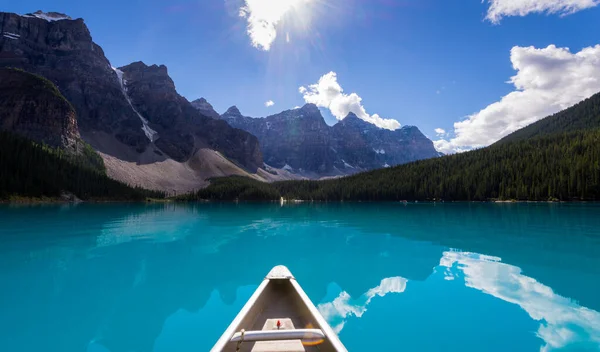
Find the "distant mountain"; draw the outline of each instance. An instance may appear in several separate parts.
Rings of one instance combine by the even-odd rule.
[[[572,107],[516,132],[502,141],[488,147],[473,151],[430,159],[338,179],[319,181],[289,181],[257,186],[247,180],[231,178],[216,181],[207,188],[197,193],[197,197],[203,199],[254,199],[258,198],[275,200],[280,197],[291,199],[334,201],[369,201],[436,200],[459,201],[514,200],[541,201],[600,200],[600,99],[600,95],[596,95]]]
[[[103,157],[110,176],[128,183],[156,189],[187,191],[205,186],[207,178],[232,174],[249,176],[258,172],[264,166],[257,138],[246,132],[233,128],[210,113],[199,111],[177,93],[165,66],[148,66],[139,62],[117,69],[111,66],[101,47],[94,43],[87,27],[82,19],[71,19],[67,14],[38,12],[25,15],[0,12],[0,67],[20,68],[47,78],[57,86],[60,92],[74,107],[81,137],[92,145]]]
[[[237,107],[231,107],[221,117],[232,126],[245,130],[258,137],[266,164],[282,169],[286,169],[313,178],[353,174],[358,172],[397,165],[421,159],[436,157],[439,155],[431,142],[415,127],[409,126],[393,131],[379,128],[359,118],[352,113],[332,127],[328,126],[316,105],[307,103],[304,107],[286,111],[264,118],[253,118],[242,115]]]
[[[191,102],[192,106],[198,110],[204,115],[215,119],[219,119],[220,117],[219,113],[215,111],[212,105],[204,98],[200,98],[195,100]]]
[[[236,107],[231,107],[221,117],[232,126],[249,132],[258,137],[264,157],[265,163],[276,168],[291,170],[310,175],[330,175],[341,174],[333,167],[336,159],[333,141],[331,137],[331,129],[325,122],[318,109],[315,105],[309,104],[300,109],[290,110],[264,118],[254,118],[243,116]]]
[[[157,137],[155,143],[158,148],[176,160],[182,162],[187,161],[197,149],[207,147],[222,152],[225,156],[237,161],[244,167],[253,172],[264,165],[256,137],[244,131],[230,127],[226,122],[209,118],[202,114],[185,99],[177,93],[174,82],[168,75],[166,66],[148,66],[141,62],[137,62],[120,68],[127,93],[136,111],[140,113],[145,118],[156,133]]]
[[[333,126],[333,133],[339,158],[346,163],[359,168],[368,170],[395,166],[418,160],[433,158],[439,156],[433,145],[432,141],[422,134],[416,126],[406,126],[394,131],[380,128],[359,118],[351,112],[347,117]]]

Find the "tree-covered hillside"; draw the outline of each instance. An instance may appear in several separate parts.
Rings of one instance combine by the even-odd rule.
[[[82,199],[107,200],[142,200],[146,197],[163,197],[163,193],[144,190],[139,188],[134,188],[109,178],[95,166],[90,165],[89,160],[85,158],[77,158],[57,148],[53,148],[9,133],[0,131],[0,200],[9,199],[13,196],[38,198],[43,197],[59,197],[63,191],[70,192]],[[92,149],[89,153],[95,154]]]
[[[600,92],[587,99],[567,109],[548,117],[538,121],[507,136],[499,141],[498,144],[522,140],[538,136],[577,131],[596,128],[600,127]]]
[[[489,147],[474,151],[421,161],[392,168],[373,171],[339,179],[319,181],[290,181],[274,183],[271,187],[276,193],[262,189],[266,199],[275,199],[279,196],[289,199],[332,201],[386,201],[415,200],[482,201],[491,199],[544,201],[549,200],[600,200],[600,94],[575,106],[532,125]],[[199,198],[220,199],[216,190],[230,198],[240,180],[231,180],[227,182],[220,181],[197,194]]]

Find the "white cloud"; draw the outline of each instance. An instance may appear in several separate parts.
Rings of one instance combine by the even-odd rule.
[[[317,83],[307,87],[299,87],[299,91],[307,103],[312,103],[320,107],[328,108],[336,119],[342,120],[351,112],[355,114],[360,118],[381,128],[392,130],[402,127],[399,122],[393,119],[382,119],[378,114],[369,115],[362,104],[362,98],[355,93],[345,94],[337,79],[337,74],[334,72],[329,72],[321,77]]]
[[[265,107],[271,107],[275,105],[275,104],[272,100],[268,100],[270,101],[265,102]]]
[[[514,85],[514,90],[496,102],[458,122],[454,123],[454,138],[447,140],[442,139],[434,142],[436,149],[444,153],[453,153],[486,146],[519,129],[550,115],[567,108],[600,91],[600,45],[585,48],[574,54],[567,48],[561,48],[551,45],[541,49],[530,47],[513,47],[511,51],[511,61],[517,73],[509,82]]]
[[[600,4],[600,0],[487,0],[490,5],[486,17],[487,20],[497,24],[505,17],[514,16],[525,16],[532,13],[558,14],[562,16],[567,15],[586,9],[594,7]]]
[[[557,295],[552,289],[521,273],[521,268],[500,262],[500,258],[465,252],[444,252],[443,256],[440,261],[440,266],[448,268],[450,272],[458,274],[459,270],[463,272],[466,286],[476,289],[502,300],[520,306],[532,319],[541,322],[536,334],[547,344],[539,350],[546,351],[571,347],[580,350],[592,350],[597,348],[600,343],[600,313],[582,306],[567,298]]]
[[[444,136],[446,133],[447,132],[443,129],[441,128],[437,128],[436,127],[435,132],[438,136]]]
[[[247,33],[250,37],[253,46],[261,50],[269,51],[273,42],[277,36],[277,26],[284,16],[291,10],[297,9],[302,10],[309,0],[244,0],[245,6],[241,7],[239,11],[239,16],[245,18],[248,24],[247,29]],[[286,39],[289,39],[289,33],[288,35]]]

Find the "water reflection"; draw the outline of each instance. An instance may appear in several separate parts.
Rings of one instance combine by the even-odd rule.
[[[356,328],[371,336],[377,336],[382,324],[389,323],[381,312],[412,313],[432,321],[444,319],[441,313],[424,309],[432,303],[425,298],[442,291],[453,303],[469,296],[469,289],[522,307],[544,341],[542,345],[534,335],[522,338],[547,348],[571,347],[598,348],[598,310],[600,306],[600,245],[598,207],[508,206],[456,204],[448,206],[375,204],[285,206],[230,204],[184,205],[83,205],[75,207],[32,207],[0,209],[0,350],[13,351],[193,351],[209,349],[271,267],[277,264],[288,264],[313,302],[322,302],[320,308],[345,340],[352,344]],[[407,335],[425,328],[413,322],[396,321]],[[524,317],[502,310],[503,316],[520,328]],[[468,288],[457,289],[463,278]],[[360,350],[360,344],[347,346],[352,350]],[[474,348],[489,350],[486,346],[473,344]],[[468,324],[468,317],[462,317],[460,323]]]
[[[520,268],[500,262],[500,259],[479,254],[447,251],[440,260],[440,266],[448,268],[456,276],[460,271],[464,276],[466,286],[479,290],[507,302],[518,305],[529,314],[532,319],[541,322],[536,335],[543,339],[546,344],[540,350],[547,351],[569,347],[578,350],[594,350],[600,348],[600,313],[579,305],[567,298],[555,294],[551,288],[538,282],[533,278],[522,275]]]
[[[333,301],[319,304],[317,308],[331,326],[335,332],[339,334],[345,325],[347,318],[352,316],[359,318],[367,311],[367,307],[373,298],[377,296],[383,297],[390,293],[402,293],[406,288],[407,280],[400,277],[384,278],[379,285],[369,290],[355,301],[346,291],[342,291]]]

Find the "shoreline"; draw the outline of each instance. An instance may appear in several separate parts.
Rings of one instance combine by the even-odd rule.
[[[4,204],[7,205],[38,205],[79,204],[85,204],[83,203],[92,204],[115,203],[170,203],[176,202],[172,199],[161,199],[149,198],[142,200],[116,200],[106,199],[76,200],[64,199],[60,197],[12,197],[8,199],[0,199],[0,205]]]
[[[207,199],[187,200],[181,200],[170,198],[163,199],[155,198],[147,198],[143,200],[94,199],[86,200],[74,199],[67,199],[60,197],[26,197],[14,196],[7,199],[0,199],[0,205],[4,204],[9,205],[46,205],[69,204],[80,204],[84,203],[91,204],[116,203],[142,203],[147,204],[176,203],[275,203],[293,205],[309,203],[320,203],[320,204],[333,203],[393,203],[414,204],[425,203],[429,204],[434,203],[485,203],[502,204],[525,203],[600,203],[600,200],[548,200],[544,201],[528,200],[494,200],[492,199],[484,201],[458,200],[453,201],[431,200],[417,200],[409,201],[403,200],[399,201],[395,200],[348,200],[350,201],[336,200],[329,201],[321,200],[304,200],[292,199],[288,200],[284,199],[276,200],[211,200]]]

